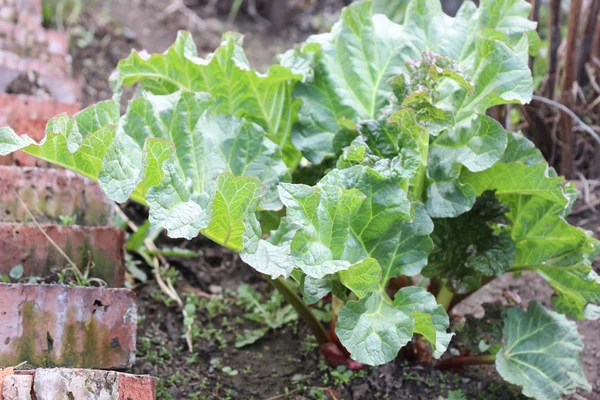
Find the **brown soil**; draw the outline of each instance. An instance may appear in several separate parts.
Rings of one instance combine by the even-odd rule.
[[[237,296],[238,285],[247,284],[261,294],[263,304],[272,297],[272,290],[262,277],[240,261],[237,256],[201,238],[189,242],[170,240],[161,236],[158,245],[185,247],[202,253],[199,258],[168,258],[178,272],[177,289],[183,299],[197,302],[193,336],[194,351],[189,353],[183,334],[185,330],[181,310],[160,291],[154,281],[136,286],[141,319],[138,332],[138,360],[132,372],[151,374],[160,378],[158,399],[435,399],[447,397],[450,390],[463,390],[468,399],[520,399],[519,390],[501,381],[493,367],[475,367],[463,369],[458,373],[436,371],[428,365],[409,363],[401,358],[390,364],[353,373],[337,371],[325,365],[306,327],[298,320],[287,324],[282,328],[270,331],[256,343],[237,349],[234,344],[239,334],[263,326],[245,317],[244,303]],[[204,14],[203,2],[198,0],[195,10],[200,12],[205,25],[196,27],[181,13],[175,12],[165,18],[159,17],[167,3],[156,0],[113,0],[108,18],[96,9],[85,13],[72,46],[75,71],[86,79],[84,105],[109,98],[111,94],[108,77],[119,60],[127,55],[131,48],[146,49],[151,52],[162,52],[172,43],[179,29],[192,30],[201,54],[212,51],[219,43],[221,32],[227,29],[226,17],[219,10]],[[254,66],[268,65],[276,54],[300,41],[319,25],[302,14],[278,34],[242,12],[233,28],[246,34],[246,52]],[[524,304],[536,297],[550,298],[547,288],[534,277],[516,280],[505,276],[493,282],[458,308],[461,313],[476,313],[483,301],[495,301],[499,296],[499,286],[508,287],[520,295]],[[593,330],[599,328],[596,322],[583,322],[578,325],[586,339],[585,368],[593,387],[600,388],[600,345]],[[588,229],[600,229],[600,217],[595,212],[584,212],[575,219]],[[130,206],[125,209],[132,219],[141,224],[145,216],[142,207]],[[592,394],[581,393],[587,399],[600,398],[600,391]],[[334,8],[342,2],[330,1]],[[210,294],[211,300],[204,298],[204,293]]]

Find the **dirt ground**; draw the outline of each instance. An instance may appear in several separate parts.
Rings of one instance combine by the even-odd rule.
[[[181,310],[159,290],[154,282],[136,285],[141,321],[139,328],[138,360],[132,372],[152,374],[160,378],[158,399],[442,399],[450,396],[453,390],[463,390],[467,399],[520,399],[519,389],[502,382],[493,367],[470,367],[457,372],[435,370],[428,366],[409,362],[400,358],[385,366],[355,372],[333,369],[324,364],[315,343],[303,323],[294,320],[277,329],[271,330],[253,344],[238,348],[234,345],[242,335],[265,326],[250,319],[253,309],[239,293],[239,286],[245,284],[256,290],[261,304],[280,301],[260,275],[241,262],[237,256],[201,238],[190,241],[174,241],[161,236],[158,245],[184,247],[198,252],[201,256],[193,258],[169,258],[178,273],[177,288],[186,302],[197,305],[192,332],[194,351],[189,353],[183,334],[185,330]],[[79,25],[72,28],[75,35],[72,45],[75,73],[85,80],[83,101],[86,105],[112,96],[107,80],[119,59],[126,57],[132,47],[161,53],[174,41],[177,30],[192,30],[201,54],[210,52],[219,44],[221,33],[229,28],[246,34],[245,45],[248,57],[255,67],[261,69],[272,61],[275,55],[329,24],[342,2],[330,1],[323,8],[330,17],[314,20],[309,13],[297,12],[291,24],[277,33],[262,21],[241,13],[232,27],[226,23],[227,16],[218,12],[202,14],[203,7],[195,7],[202,19],[201,25],[177,10],[163,18],[167,2],[156,0],[113,0],[108,8],[104,0],[85,13]],[[458,314],[480,313],[482,302],[492,302],[501,298],[501,289],[508,288],[521,296],[524,306],[532,299],[550,299],[549,289],[538,277],[530,276],[518,280],[505,276],[494,281],[455,309]],[[577,394],[574,399],[600,399],[600,343],[597,332],[599,322],[588,321],[578,323],[585,340],[584,367],[595,392]],[[577,214],[572,222],[599,233],[600,217],[593,209]],[[140,207],[125,207],[132,220],[142,221],[145,213]]]

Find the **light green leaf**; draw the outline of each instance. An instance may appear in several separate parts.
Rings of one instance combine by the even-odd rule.
[[[351,354],[353,360],[369,365],[381,365],[393,360],[397,355],[401,347],[407,344],[412,338],[414,323],[411,315],[401,311],[384,300],[379,293],[373,292],[366,297],[358,301],[350,301],[340,311],[335,331],[342,344]]]
[[[359,298],[363,298],[366,294],[374,289],[379,285],[381,280],[382,270],[377,260],[370,258],[365,258],[364,260],[351,266],[348,270],[340,271],[339,275],[342,284],[356,294]]]
[[[294,143],[311,162],[319,163],[326,157],[338,153],[333,147],[333,138],[339,130],[338,120],[343,117],[356,121],[375,119],[380,109],[387,105],[391,89],[386,83],[387,79],[403,71],[405,60],[418,57],[419,52],[403,39],[401,26],[393,23],[385,16],[381,14],[372,15],[372,6],[370,2],[358,2],[344,9],[340,20],[332,29],[331,33],[316,35],[309,38],[302,51],[306,53],[312,53],[313,78],[297,85],[293,96],[302,100],[298,124],[294,128]]]
[[[310,276],[304,275],[301,281],[301,288],[303,296],[303,299],[306,304],[312,304],[316,303],[324,297],[331,291],[333,287],[331,277],[327,276],[323,278],[314,278]]]
[[[298,227],[293,224],[286,218],[282,219],[279,228],[273,232],[268,240],[262,239],[262,230],[259,222],[254,214],[247,214],[244,220],[244,225],[245,229],[242,239],[243,246],[240,253],[240,258],[245,262],[261,273],[268,275],[275,279],[281,276],[288,278],[294,268],[294,262],[292,258],[290,246]]]
[[[599,300],[600,284],[596,278],[590,275],[592,261],[598,250],[598,241],[588,237],[584,231],[570,225],[565,221],[564,216],[571,203],[565,192],[565,183],[563,178],[556,177],[553,171],[544,163],[527,165],[520,162],[512,163],[499,163],[487,170],[477,173],[463,173],[460,179],[471,184],[476,190],[478,195],[487,190],[494,190],[497,197],[510,208],[507,215],[511,237],[516,244],[516,254],[513,271],[530,270],[538,272],[557,291],[557,296],[553,300],[553,305],[557,310],[575,318],[593,317]],[[520,153],[528,160],[535,160],[528,150]]]
[[[547,310],[537,302],[531,302],[527,312],[515,308],[508,310],[504,323],[505,346],[496,354],[496,367],[501,376],[506,380],[523,388],[523,394],[541,400],[559,400],[565,395],[573,393],[580,387],[586,390],[592,389],[585,377],[580,360],[580,355],[583,349],[583,342],[577,331],[575,323],[567,320],[564,316]]]
[[[592,268],[593,259],[600,253],[600,242],[589,236],[583,246],[549,261],[535,268],[536,272],[546,280],[557,293],[552,299],[552,309],[573,318],[584,319],[600,319],[600,278]]]
[[[143,89],[158,95],[168,94],[184,89],[195,92],[207,92],[215,98],[215,112],[244,118],[259,125],[265,130],[267,137],[280,146],[287,165],[294,169],[300,159],[300,153],[291,143],[291,129],[296,120],[299,103],[291,98],[293,86],[300,76],[281,66],[273,66],[266,75],[261,75],[251,68],[242,49],[242,37],[235,34],[226,34],[219,48],[205,59],[199,58],[193,40],[188,32],[179,32],[176,42],[163,54],[150,55],[133,51],[129,57],[120,62],[113,83],[116,90],[122,85],[129,86],[139,82]]]
[[[468,79],[474,83],[472,94],[451,79],[441,82],[442,97],[440,103],[434,98],[430,105],[420,107],[424,122],[430,120],[449,125],[450,113],[454,113],[456,121],[468,119],[494,105],[510,103],[526,103],[531,99],[532,79],[522,50],[527,51],[528,41],[526,35],[536,27],[527,19],[530,6],[525,0],[482,1],[480,10],[468,1],[463,5],[455,18],[444,15],[439,0],[414,0],[404,3],[399,7],[404,18],[397,18],[403,25],[392,22],[379,14],[373,14],[371,2],[357,2],[344,9],[341,19],[329,33],[310,37],[302,49],[286,53],[284,64],[303,74],[304,81],[296,86],[294,96],[302,100],[299,122],[293,129],[294,142],[311,162],[319,163],[325,158],[340,154],[332,139],[340,132],[340,119],[345,118],[358,123],[379,118],[391,104],[389,100],[392,88],[384,83],[387,79],[408,71],[404,63],[410,60],[419,60],[423,51],[433,52],[457,61]],[[382,4],[374,2],[375,11],[386,11]],[[418,99],[425,93],[418,92]]]
[[[363,166],[354,166],[343,170],[334,170],[324,177],[320,184],[338,185],[344,188],[360,190],[367,197],[352,220],[352,242],[357,254],[352,260],[356,263],[356,258],[368,256],[375,258],[383,269],[382,282],[399,275],[415,276],[426,264],[428,255],[433,245],[429,236],[433,229],[433,225],[423,206],[419,203],[410,204],[401,188],[393,181],[384,177],[374,170]]]
[[[393,303],[398,309],[408,314],[412,314],[414,319],[414,332],[420,334],[432,345],[434,358],[440,358],[447,348],[454,333],[447,333],[450,321],[446,312],[442,306],[437,303],[435,297],[424,289],[416,286],[411,286],[400,289],[395,295]]]
[[[365,195],[354,189],[347,190],[334,186],[322,185],[315,188],[304,185],[283,184],[280,187],[280,196],[287,209],[289,220],[300,226],[291,243],[291,253],[295,263],[306,275],[319,279],[325,276],[350,267],[351,262],[344,258],[348,252],[356,251],[352,248],[350,224],[351,219],[365,199]]]
[[[276,189],[278,182],[289,180],[288,170],[277,146],[266,137],[263,129],[258,125],[237,117],[216,115],[211,107],[213,100],[208,94],[185,91],[178,91],[165,95],[156,95],[146,92],[131,102],[125,115],[117,123],[119,108],[117,101],[101,103],[77,114],[74,118],[59,116],[49,123],[47,137],[38,145],[28,145],[24,151],[73,170],[98,181],[111,199],[121,202],[131,198],[150,206],[150,220],[154,226],[167,229],[171,236],[193,238],[200,232],[219,243],[238,250],[242,248],[242,235],[246,213],[254,214],[258,202],[262,209],[276,210],[282,207]]]

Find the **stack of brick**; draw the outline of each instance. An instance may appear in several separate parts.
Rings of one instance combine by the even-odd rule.
[[[123,289],[125,232],[113,226],[113,206],[96,183],[64,169],[43,168],[27,155],[21,153],[0,162],[0,195],[0,276],[7,276],[18,266],[24,279],[31,277],[50,279],[73,265],[93,278],[106,282],[109,287],[77,287],[49,284],[0,283],[0,400],[61,399],[85,400],[100,399],[155,400],[156,379],[148,376],[135,376],[124,373],[135,361],[137,318],[136,296],[131,290]],[[43,138],[46,124],[51,117],[64,112],[71,115],[79,111],[80,84],[69,76],[71,61],[68,51],[68,35],[42,28],[41,0],[0,0],[0,126],[11,126],[18,134],[26,134],[39,141]],[[43,91],[32,93],[8,93],[23,73],[35,76]],[[34,369],[17,371],[12,367],[23,364]],[[76,224],[63,224],[65,217]]]

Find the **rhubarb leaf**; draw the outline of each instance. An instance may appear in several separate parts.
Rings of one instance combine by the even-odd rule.
[[[340,271],[339,275],[342,284],[356,294],[359,298],[363,298],[366,294],[376,288],[381,282],[382,269],[377,260],[370,258],[365,258],[364,260],[351,266],[348,270]]]
[[[300,153],[291,143],[291,129],[297,117],[299,103],[291,97],[294,84],[300,77],[285,67],[274,65],[265,76],[258,73],[251,68],[242,48],[243,38],[235,34],[226,34],[217,50],[205,59],[198,57],[197,50],[190,33],[181,31],[178,35],[175,43],[163,54],[150,54],[133,51],[129,57],[119,62],[116,74],[113,78],[113,85],[116,91],[123,85],[130,86],[138,82],[143,89],[157,95],[169,94],[183,89],[195,92],[207,92],[215,98],[214,112],[244,118],[259,125],[265,130],[267,137],[280,146],[287,165],[294,169],[300,159]]]
[[[429,238],[434,226],[421,203],[409,203],[406,197],[406,193],[393,181],[386,178],[371,168],[360,166],[354,166],[349,168],[340,170],[334,170],[324,177],[321,184],[338,185],[346,189],[357,189],[367,197],[352,220],[353,243],[367,256],[375,258],[383,269],[382,282],[386,282],[390,278],[401,275],[415,276],[426,265],[428,256],[433,244]]]
[[[77,114],[74,118],[60,116],[49,122],[47,137],[39,144],[28,145],[24,151],[73,170],[98,181],[111,199],[121,202],[129,198],[148,204],[150,208],[150,221],[154,226],[166,228],[171,236],[193,238],[200,232],[219,243],[234,249],[241,249],[245,215],[249,212],[253,218],[256,207],[274,210],[282,208],[276,188],[279,182],[289,180],[288,168],[282,160],[278,146],[267,138],[263,129],[257,124],[232,116],[216,115],[211,107],[213,100],[208,94],[185,91],[178,91],[165,95],[156,95],[146,92],[131,102],[125,115],[118,121],[118,102],[101,103]],[[16,137],[13,132],[6,144],[28,139]]]
[[[387,79],[404,71],[404,61],[420,56],[418,50],[414,49],[402,36],[402,27],[392,22],[382,14],[373,15],[371,2],[356,2],[342,11],[341,20],[336,23],[330,33],[311,36],[296,58],[286,56],[288,66],[298,64],[297,57],[311,58],[312,79],[296,85],[294,96],[302,101],[298,122],[294,128],[293,140],[296,145],[311,162],[319,163],[326,157],[336,154],[333,144],[333,138],[339,130],[338,119],[344,117],[357,122],[368,119],[375,119],[380,109],[387,105],[391,89],[386,83]]]
[[[504,213],[508,210],[495,197],[492,192],[485,192],[476,202],[474,207],[470,211],[455,218],[434,219],[434,230],[432,237],[435,245],[427,265],[422,272],[424,276],[441,278],[447,280],[447,285],[456,292],[461,293],[479,288],[482,283],[482,278],[488,276],[499,276],[505,273],[514,265],[516,254],[516,247],[508,231],[502,227],[507,222]]]
[[[320,163],[324,158],[338,155],[340,150],[333,141],[341,131],[340,119],[347,119],[358,123],[378,119],[386,107],[391,106],[389,98],[393,88],[386,83],[387,79],[409,71],[404,62],[421,59],[421,52],[431,51],[454,60],[474,84],[473,90],[462,89],[458,83],[442,82],[440,108],[434,102],[429,108],[430,118],[448,120],[448,112],[454,113],[457,122],[469,119],[495,105],[510,103],[526,103],[531,99],[532,79],[527,65],[528,35],[536,26],[528,20],[529,3],[522,0],[507,0],[499,2],[483,1],[479,10],[469,1],[462,6],[455,19],[444,14],[438,0],[411,0],[402,19],[393,14],[395,21],[403,21],[401,25],[390,21],[382,15],[373,13],[384,10],[381,4],[368,2],[357,2],[344,9],[341,20],[336,24],[330,33],[312,36],[301,48],[286,53],[282,58],[282,63],[303,76],[303,81],[296,85],[294,96],[302,100],[299,121],[294,127],[293,141],[311,162]],[[448,198],[452,193],[463,198],[473,193],[446,186],[441,192]]]
[[[521,162],[507,163],[499,162],[489,169],[478,173],[465,172],[461,176],[461,181],[467,182],[474,187],[478,195],[487,190],[493,190],[498,198],[509,207],[507,216],[511,238],[516,243],[516,253],[513,270],[530,270],[538,272],[555,290],[557,294],[552,303],[556,310],[564,313],[573,318],[597,318],[598,305],[600,301],[600,282],[591,270],[591,263],[598,252],[599,242],[587,236],[585,232],[568,224],[563,217],[571,205],[571,188],[544,163],[528,165]],[[532,158],[531,150],[519,151],[526,160],[535,161],[538,157]],[[519,138],[520,148],[527,149],[524,140]],[[516,149],[509,158],[516,159]]]
[[[537,302],[531,302],[526,312],[516,308],[509,309],[504,320],[504,334],[505,346],[496,354],[496,367],[501,376],[507,381],[522,387],[524,395],[541,400],[559,400],[565,395],[573,393],[580,387],[587,391],[591,389],[583,371],[580,359],[580,355],[583,350],[583,342],[577,331],[576,323],[567,320],[563,315],[547,310]]]
[[[350,223],[352,218],[364,200],[365,195],[354,189],[346,190],[336,186],[323,185],[314,188],[304,185],[280,184],[280,196],[287,209],[288,219],[295,224],[300,226],[291,243],[291,253],[295,264],[308,276],[319,279],[327,275],[350,268],[351,262],[344,258],[347,252],[355,251],[349,243],[352,237]]]
[[[402,311],[385,301],[378,292],[373,292],[359,301],[349,301],[340,311],[335,331],[342,344],[350,353],[353,360],[370,365],[381,365],[394,359],[401,348],[411,340],[413,334],[414,322],[412,316]]]
[[[454,333],[447,333],[450,322],[447,314],[443,307],[437,303],[435,297],[424,289],[416,286],[411,286],[400,289],[395,295],[393,303],[398,309],[408,314],[412,314],[414,319],[414,332],[420,334],[432,345],[434,358],[440,358],[447,348]]]

